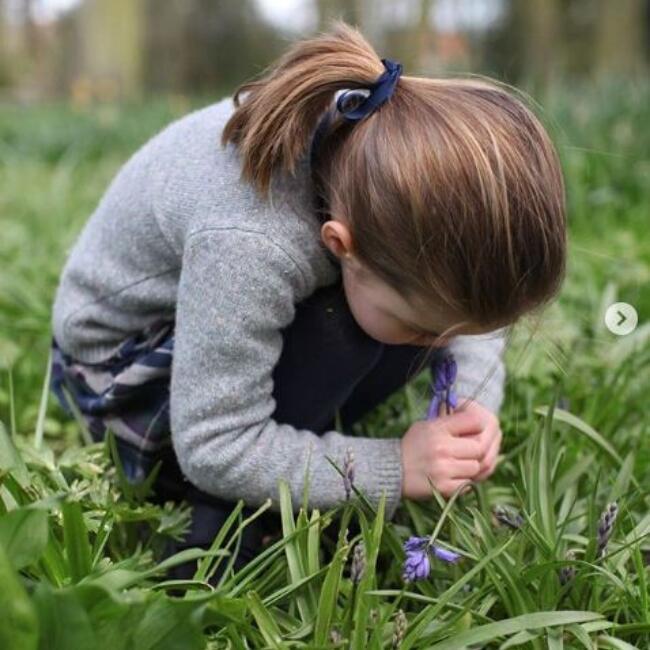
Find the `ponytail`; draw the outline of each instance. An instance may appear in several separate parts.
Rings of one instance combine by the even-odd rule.
[[[345,221],[350,230],[356,256],[365,267],[404,296],[427,300],[433,310],[445,305],[471,323],[496,327],[515,322],[520,316],[549,301],[559,289],[564,274],[566,255],[566,203],[564,181],[559,157],[551,139],[522,93],[490,78],[432,78],[401,76],[389,99],[372,115],[351,126],[333,107],[336,90],[371,87],[385,70],[382,61],[358,30],[338,21],[331,32],[295,43],[261,79],[245,83],[234,93],[235,110],[225,127],[221,143],[238,145],[243,175],[262,195],[267,195],[274,170],[294,174],[298,163],[315,140],[310,163],[315,193],[323,198],[324,216]],[[320,124],[327,125],[314,140]]]
[[[242,159],[242,175],[263,194],[267,194],[272,172],[276,169],[293,174],[297,162],[307,149],[319,118],[332,102],[335,91],[346,88],[363,88],[374,82],[384,69],[379,57],[362,35],[355,29],[342,22],[336,22],[332,31],[294,44],[262,78],[242,84],[234,94],[235,111],[223,130],[222,144],[233,143],[237,145]],[[246,92],[251,93],[242,100],[240,96]]]

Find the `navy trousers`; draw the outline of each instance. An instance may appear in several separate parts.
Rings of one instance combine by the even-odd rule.
[[[429,367],[435,362],[423,347],[404,345],[385,345],[369,337],[357,324],[348,306],[341,282],[320,289],[296,306],[296,318],[283,332],[283,351],[273,374],[276,409],[273,416],[276,421],[322,433],[335,428],[335,413],[339,411],[343,432],[402,386],[424,367]],[[202,492],[184,480],[173,455],[167,457],[154,487],[157,500],[186,500],[193,508],[191,529],[183,542],[170,544],[167,554],[191,547],[209,547],[234,505]],[[243,530],[242,542],[235,566],[239,568],[255,556],[263,547],[263,537],[280,533],[279,514],[268,511]],[[171,577],[178,579],[190,579],[195,569],[195,563],[188,563],[172,570]],[[244,517],[255,510],[245,507]]]

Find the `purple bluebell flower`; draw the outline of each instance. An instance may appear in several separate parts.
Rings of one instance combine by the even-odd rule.
[[[406,558],[403,569],[402,577],[405,582],[410,582],[425,579],[429,576],[431,567],[430,554],[432,553],[438,559],[452,563],[457,561],[460,557],[460,555],[432,544],[430,538],[413,536],[404,542],[403,547],[406,554]]]
[[[445,404],[446,413],[450,413],[457,406],[458,402],[453,386],[456,380],[457,374],[457,364],[452,354],[447,354],[438,366],[436,370],[432,388],[433,388],[433,396],[430,403],[427,414],[427,419],[433,419],[438,416],[441,404]]]
[[[596,558],[602,558],[605,554],[609,540],[612,534],[614,525],[618,514],[618,506],[615,501],[609,504],[608,504],[599,521],[597,533],[597,543]]]
[[[569,583],[575,578],[576,574],[576,567],[572,565],[566,565],[560,569],[559,576],[560,582],[563,586]],[[574,550],[571,549],[566,552],[566,560],[576,560],[576,554]]]
[[[426,579],[429,575],[430,571],[430,561],[428,551],[425,543],[418,547],[406,552],[406,559],[404,564],[402,577],[405,582],[409,582]]]
[[[435,557],[446,562],[451,563],[455,563],[461,556],[456,553],[440,547],[434,545],[433,550]]]

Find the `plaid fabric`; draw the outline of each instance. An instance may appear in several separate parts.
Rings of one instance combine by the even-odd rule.
[[[109,428],[115,434],[118,450],[127,478],[134,483],[140,483],[152,469],[164,449],[171,447],[169,415],[169,386],[174,338],[173,322],[159,321],[121,344],[117,352],[106,361],[95,364],[82,364],[63,352],[52,338],[52,373],[51,388],[64,409],[72,416],[73,410],[68,402],[68,396],[72,399],[84,418],[95,442],[103,440]]]

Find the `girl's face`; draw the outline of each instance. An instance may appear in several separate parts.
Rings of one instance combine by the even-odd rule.
[[[386,344],[404,344],[431,347],[442,347],[448,345],[451,335],[459,333],[455,322],[440,310],[433,311],[429,308],[420,307],[407,303],[400,294],[359,263],[355,258],[341,260],[343,285],[350,310],[359,326],[372,338]]]
[[[322,225],[321,236],[326,246],[338,257],[341,264],[343,286],[350,309],[358,325],[372,338],[382,343],[394,345],[404,344],[428,347],[445,347],[452,337],[461,334],[478,334],[486,331],[463,322],[462,318],[443,308],[432,309],[429,304],[408,302],[396,291],[359,262],[351,252],[351,240],[348,228],[341,221],[329,221]]]

